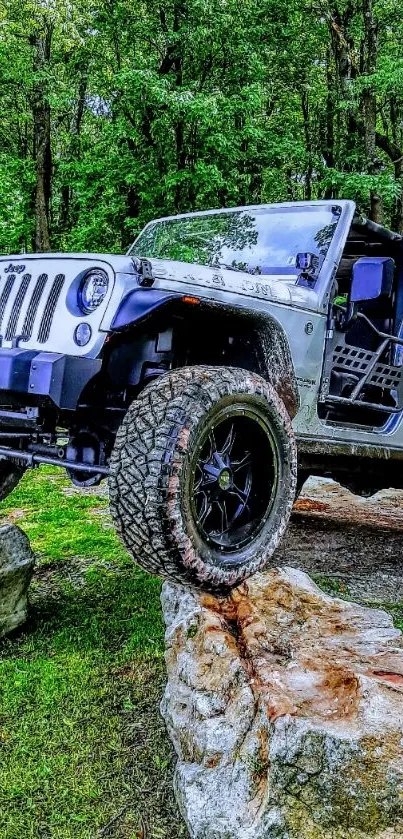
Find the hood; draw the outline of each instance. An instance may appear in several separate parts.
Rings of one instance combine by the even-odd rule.
[[[283,273],[256,275],[245,272],[223,267],[216,268],[200,265],[168,260],[150,259],[153,269],[153,273],[156,279],[153,287],[185,293],[191,291],[204,298],[225,300],[228,295],[234,303],[234,297],[238,298],[239,305],[245,305],[248,297],[285,305],[291,305],[306,308],[317,308],[317,296],[314,290],[297,285],[298,273],[297,269],[285,269]]]

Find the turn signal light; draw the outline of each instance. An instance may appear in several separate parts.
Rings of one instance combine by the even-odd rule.
[[[196,305],[200,303],[200,299],[196,297],[188,296],[183,296],[182,298],[182,302],[193,305]]]

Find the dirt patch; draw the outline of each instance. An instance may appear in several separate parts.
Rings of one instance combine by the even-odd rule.
[[[329,510],[329,505],[315,500],[310,498],[300,498],[296,503],[294,509],[298,512],[307,513],[311,513],[324,512]]]
[[[281,565],[289,565],[314,574],[324,575],[333,579],[335,583],[335,590],[346,596],[365,601],[397,603],[403,601],[403,491],[390,489],[381,491],[369,499],[358,498],[332,481],[312,477],[306,484],[295,506],[291,522],[284,539],[275,556],[275,562]]]

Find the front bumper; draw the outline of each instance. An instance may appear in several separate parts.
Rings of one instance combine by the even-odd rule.
[[[17,401],[26,404],[22,395],[30,395],[30,397],[47,398],[59,409],[74,410],[77,406],[81,393],[90,380],[100,371],[102,360],[83,357],[78,357],[55,353],[39,352],[17,348],[7,349],[0,349],[0,405],[9,404],[6,398],[8,394],[13,396],[13,405]]]

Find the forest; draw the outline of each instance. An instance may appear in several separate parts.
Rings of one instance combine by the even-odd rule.
[[[146,222],[155,217],[207,208],[276,201],[340,197],[356,199],[360,212],[403,233],[403,12],[397,0],[129,0],[0,0],[0,252],[43,251],[125,251]]]

